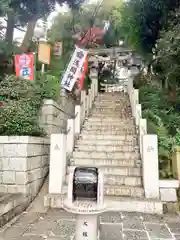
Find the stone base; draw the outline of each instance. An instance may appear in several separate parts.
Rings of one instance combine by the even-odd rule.
[[[105,203],[107,206],[107,211],[117,211],[136,212],[152,214],[162,214],[163,212],[163,205],[161,201],[157,200],[138,199],[132,198],[109,197],[108,197],[105,197]],[[64,204],[64,199],[66,198],[66,194],[59,195],[57,194],[48,194],[48,195],[44,197],[44,203],[45,207],[56,208],[63,208]]]
[[[23,196],[22,194],[2,194],[4,195],[0,195],[0,228],[5,225],[5,224],[11,220],[16,216],[21,213],[27,208],[30,203],[31,200],[30,197]]]
[[[180,211],[180,203],[179,202],[173,203],[175,202],[165,202],[167,203],[163,203],[163,209],[164,213],[170,213],[168,212],[175,213],[176,213]]]

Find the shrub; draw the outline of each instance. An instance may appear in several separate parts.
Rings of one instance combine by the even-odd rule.
[[[158,135],[159,158],[160,170],[160,176],[163,178],[170,178],[174,177],[169,166],[169,163],[171,159],[172,152],[175,146],[180,143],[180,128],[179,124],[180,120],[180,116],[175,106],[172,106],[171,102],[169,102],[168,93],[164,90],[156,86],[152,86],[151,84],[146,84],[145,86],[143,85],[139,88],[140,96],[140,101],[142,104],[143,117],[147,119],[148,127],[148,132],[153,133]],[[180,100],[180,99],[177,99],[177,103]]]
[[[0,135],[21,135],[42,136],[45,134],[43,129],[39,127],[38,119],[38,115],[42,102],[44,98],[49,98],[56,99],[58,96],[59,87],[58,80],[52,76],[44,75],[38,73],[37,76],[36,81],[30,81],[18,78],[13,75],[4,77],[6,78],[0,80],[0,91],[1,96],[7,100],[6,104],[0,106]]]

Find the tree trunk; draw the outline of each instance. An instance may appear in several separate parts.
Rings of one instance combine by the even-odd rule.
[[[38,21],[38,16],[36,16],[28,22],[27,27],[26,33],[24,37],[23,41],[20,48],[24,51],[26,51],[28,48],[31,40],[34,34],[34,30],[36,25],[37,19]]]
[[[13,41],[14,29],[15,21],[14,14],[13,10],[10,9],[7,14],[7,27],[5,39],[7,44],[7,49],[9,53],[12,52],[13,48]]]

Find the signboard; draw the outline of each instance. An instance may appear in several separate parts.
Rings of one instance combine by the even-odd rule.
[[[25,54],[21,54],[15,55],[15,67],[16,75],[17,77],[21,77],[28,80],[34,80],[35,78],[35,53],[23,53]]]
[[[51,46],[49,44],[43,43],[39,43],[38,50],[38,61],[44,64],[48,64],[48,65],[50,64],[50,60]]]
[[[54,55],[57,56],[61,56],[62,54],[62,46],[63,48],[62,42],[60,42],[56,41],[54,45],[54,50],[53,48],[54,52]]]
[[[82,68],[85,61],[85,59],[87,55],[88,51],[84,49],[82,49],[76,46],[76,48],[73,54],[66,71],[63,77],[61,84],[63,88],[69,91],[72,91],[73,87],[75,83],[79,77],[79,73],[81,69]]]

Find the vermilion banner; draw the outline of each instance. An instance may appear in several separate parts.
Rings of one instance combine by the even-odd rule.
[[[82,89],[84,84],[84,80],[86,76],[88,69],[88,56],[86,56],[84,64],[83,69],[82,75],[80,79],[80,89]]]

